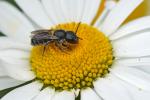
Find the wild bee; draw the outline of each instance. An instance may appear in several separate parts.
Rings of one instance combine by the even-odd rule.
[[[44,53],[46,46],[51,43],[54,43],[56,47],[57,46],[61,51],[64,51],[64,48],[68,48],[66,44],[67,43],[73,44],[77,44],[80,38],[76,35],[77,32],[81,22],[78,23],[80,24],[78,24],[75,32],[71,31],[63,30],[62,29],[56,30],[51,29],[49,30],[38,30],[31,32],[32,36],[31,37],[31,45],[33,46],[44,45],[44,48],[43,53]]]

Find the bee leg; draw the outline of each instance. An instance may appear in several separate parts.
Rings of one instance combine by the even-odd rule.
[[[59,43],[60,45],[61,43],[61,47],[62,45],[64,49],[69,50],[70,49],[68,45],[65,43],[67,43],[66,40],[62,40],[58,41]]]
[[[64,49],[61,44],[62,43],[56,42],[55,41],[55,45],[62,51],[64,51]]]
[[[65,53],[70,54],[66,52],[66,48],[63,47],[65,46],[61,45],[63,44],[59,42],[55,42],[55,44],[59,49],[60,50]]]
[[[46,47],[50,42],[50,41],[44,44],[44,46],[42,56],[43,56],[46,49]]]
[[[62,46],[66,48],[67,50],[71,50],[71,49],[67,44],[63,43],[62,42]]]
[[[61,48],[65,49],[65,46],[62,44],[66,41],[64,40],[60,40],[58,41],[57,42],[58,46]]]
[[[43,56],[46,48],[46,45],[44,45],[42,56]]]

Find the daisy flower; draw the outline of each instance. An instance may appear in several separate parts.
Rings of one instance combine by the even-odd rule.
[[[150,45],[150,16],[146,16],[135,20],[131,22],[123,24],[125,20],[143,0],[120,0],[117,2],[113,0],[106,0],[105,6],[101,16],[97,18],[96,22],[92,24],[100,4],[104,1],[100,0],[29,0],[15,0],[21,11],[4,1],[0,1],[0,30],[6,35],[1,37],[0,38],[0,94],[1,100],[149,100],[150,96]],[[47,44],[43,56],[43,51],[44,45],[31,46],[31,32],[40,29],[44,29],[48,30],[52,29],[57,30],[62,30],[74,32],[77,31],[76,35],[80,38],[77,44],[66,44],[70,47],[65,52],[61,51],[55,44],[51,43]],[[76,29],[79,24],[78,30]]]

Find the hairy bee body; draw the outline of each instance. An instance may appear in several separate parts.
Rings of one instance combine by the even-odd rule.
[[[77,28],[76,32],[63,30],[62,29],[54,30],[50,29],[52,30],[45,30],[41,29],[43,30],[37,30],[30,33],[32,33],[31,40],[31,45],[33,46],[44,45],[44,51],[46,46],[47,45],[51,43],[53,43],[61,50],[65,49],[63,48],[68,48],[67,44],[66,46],[67,43],[72,44],[77,44],[79,39],[80,38],[76,35],[79,25],[81,24],[79,23],[77,27]]]
[[[43,45],[49,42],[49,43],[53,41],[52,37],[54,36],[48,31],[47,32],[43,32],[40,30],[37,31],[34,31],[35,35],[33,35],[31,41],[31,45],[35,46],[39,45]]]

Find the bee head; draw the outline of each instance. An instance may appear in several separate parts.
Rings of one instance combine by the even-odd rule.
[[[73,44],[77,44],[79,39],[75,33],[71,31],[67,31],[66,34],[66,41]]]

